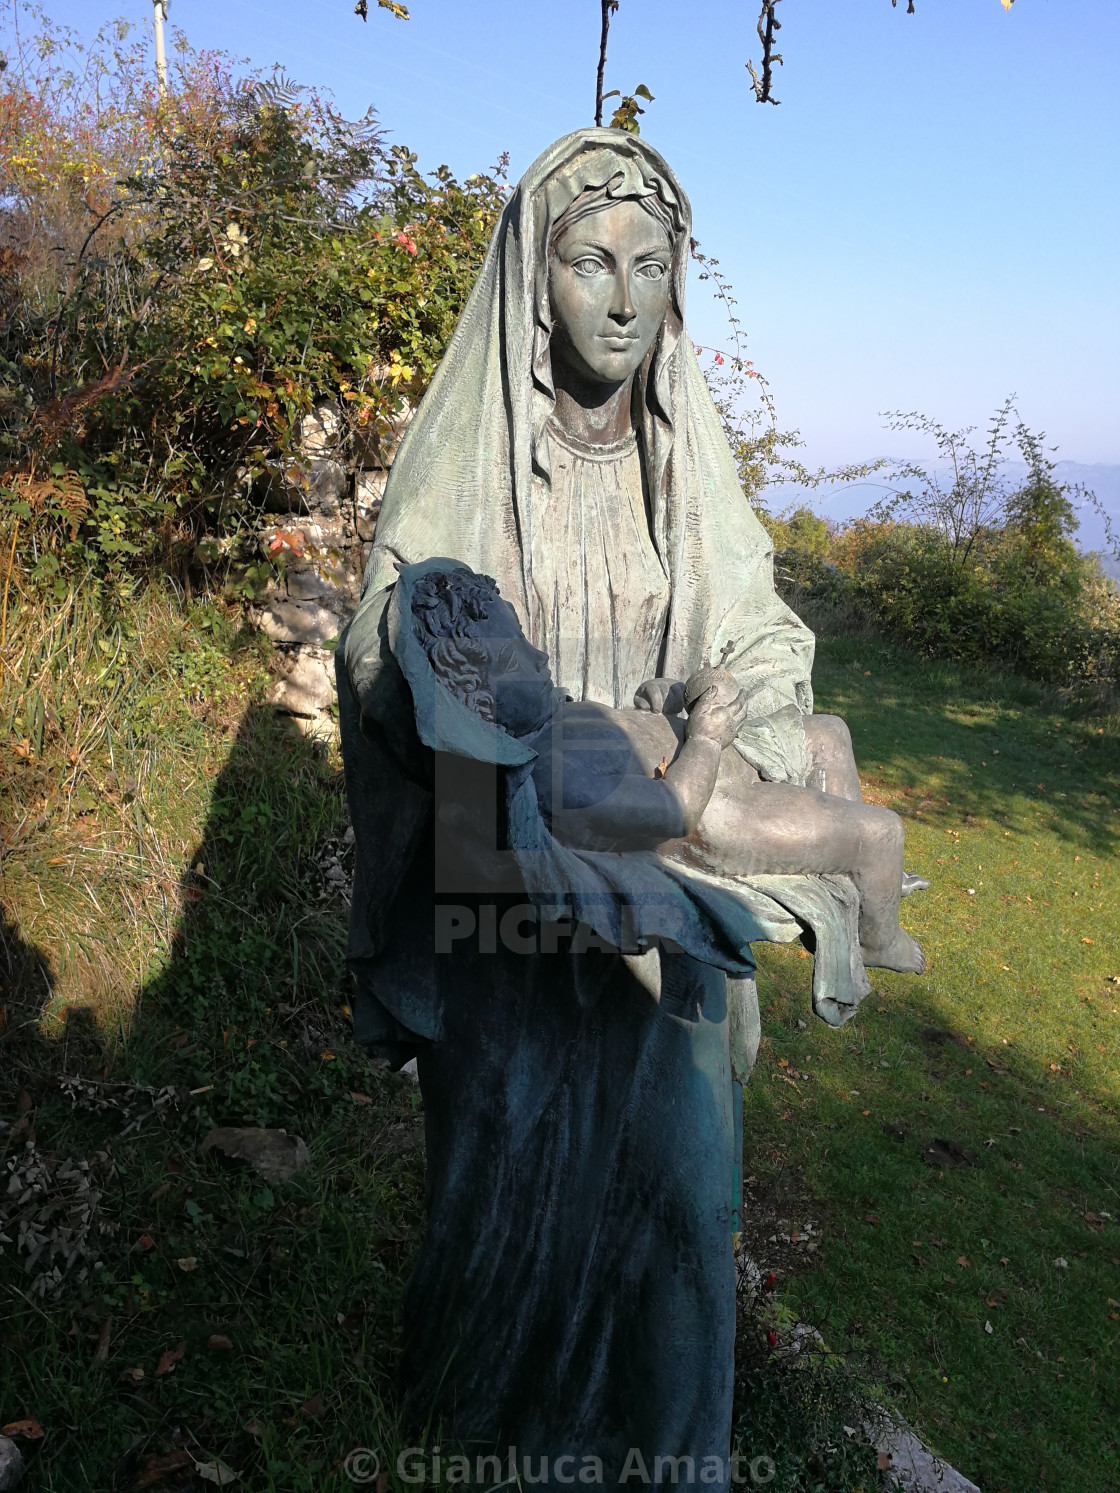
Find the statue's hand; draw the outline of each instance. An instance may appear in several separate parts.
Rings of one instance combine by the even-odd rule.
[[[725,693],[718,683],[708,688],[692,705],[685,729],[686,741],[698,736],[717,741],[721,749],[731,745],[746,717],[748,698],[742,691],[731,701],[726,700]]]
[[[684,707],[684,686],[681,681],[665,678],[653,678],[642,682],[634,697],[634,707],[638,710],[671,716],[680,715]]]

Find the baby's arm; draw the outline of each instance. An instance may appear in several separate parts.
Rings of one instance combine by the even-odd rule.
[[[651,849],[667,841],[692,834],[715,788],[722,749],[732,741],[742,718],[739,703],[719,704],[713,691],[695,703],[685,728],[685,740],[671,763],[657,779],[632,770],[615,773],[596,771],[598,753],[566,749],[564,760],[563,807],[552,806],[552,829],[562,842],[587,849],[631,850]],[[546,781],[551,769],[543,764]]]

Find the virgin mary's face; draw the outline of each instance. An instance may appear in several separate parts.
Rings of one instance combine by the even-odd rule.
[[[639,367],[651,347],[669,304],[671,277],[671,246],[667,230],[633,200],[626,200],[576,221],[556,242],[550,267],[550,300],[555,324],[554,343],[557,355],[575,372],[595,384],[620,384]]]

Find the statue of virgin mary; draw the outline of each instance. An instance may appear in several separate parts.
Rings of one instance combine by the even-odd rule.
[[[557,1487],[588,1465],[613,1485],[636,1449],[652,1477],[656,1458],[689,1456],[711,1486],[728,1485],[734,1325],[732,1081],[726,972],[683,952],[661,953],[658,989],[625,951],[463,940],[446,953],[436,937],[438,795],[439,753],[418,737],[411,698],[393,652],[388,606],[402,569],[445,555],[493,578],[568,695],[624,708],[644,685],[646,704],[702,664],[722,662],[752,699],[736,748],[768,779],[799,784],[829,753],[812,735],[812,635],[774,592],[771,543],[746,500],[683,319],[691,208],[671,169],[645,141],[613,129],[583,129],[556,142],[530,167],[510,197],[457,330],[392,466],[358,610],[338,647],[339,716],[358,855],[349,949],[357,1037],[398,1065],[415,1055],[426,1113],[428,1228],[405,1299],[406,1415],[480,1449],[514,1446]],[[524,901],[524,891],[481,873],[473,893],[450,898],[477,918]],[[494,791],[459,774],[468,817]]]

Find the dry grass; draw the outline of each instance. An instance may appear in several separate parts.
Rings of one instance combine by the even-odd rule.
[[[186,603],[169,587],[114,592],[87,579],[49,603],[16,574],[12,584],[0,695],[0,910],[25,947],[21,957],[9,935],[0,977],[11,991],[21,984],[15,964],[35,960],[46,988],[36,998],[48,1024],[70,1005],[90,1006],[103,1029],[126,1021],[137,991],[165,962],[183,911],[183,873],[206,816],[215,776],[243,711],[266,681],[261,642],[240,630],[240,616],[211,601]],[[33,1019],[28,1011],[11,1010],[8,1020]]]

